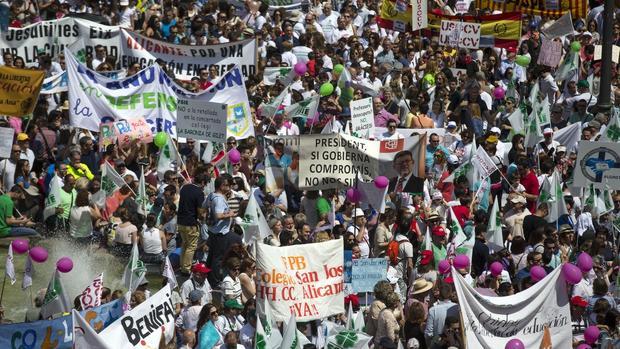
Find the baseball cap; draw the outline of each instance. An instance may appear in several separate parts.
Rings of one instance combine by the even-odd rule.
[[[29,136],[25,133],[19,133],[17,136],[17,141],[25,141],[29,140]]]
[[[354,218],[361,217],[365,216],[365,215],[362,209],[360,208],[355,208],[353,215]]]
[[[509,52],[516,52],[516,48],[512,46],[511,46],[506,49],[508,53]]]
[[[229,299],[224,303],[224,307],[226,308],[233,309],[237,309],[241,310],[245,308],[236,300],[234,299]]]
[[[486,141],[489,143],[497,143],[498,141],[498,137],[494,135],[491,135],[487,137]]]
[[[556,153],[558,153],[562,152],[566,153],[567,149],[566,146],[558,146],[556,149]]]
[[[201,300],[203,295],[203,293],[201,290],[195,289],[190,292],[188,297],[190,302],[197,302]]]
[[[554,131],[550,128],[548,127],[543,130],[543,134],[552,134],[553,132]]]
[[[578,80],[577,87],[589,88],[589,82],[586,80],[580,80],[579,82]]]
[[[588,302],[583,298],[579,296],[575,296],[571,298],[570,303],[575,306],[583,307],[587,307],[588,306]]]
[[[206,266],[206,265],[202,263],[198,263],[194,265],[191,270],[194,273],[203,273],[205,274],[210,272],[212,270]]]
[[[497,127],[492,127],[490,131],[490,132],[500,134],[501,132],[501,130]]]
[[[447,125],[447,128],[456,128],[457,126],[457,125],[455,121],[449,121]]]
[[[441,200],[443,197],[441,193],[442,192],[436,191],[435,190],[432,194],[432,200]]]
[[[446,233],[443,227],[439,226],[435,226],[437,227],[433,227],[432,232],[433,235],[442,237],[446,236]]]

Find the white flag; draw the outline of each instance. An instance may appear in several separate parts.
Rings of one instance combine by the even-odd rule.
[[[68,312],[72,309],[72,303],[70,303],[62,281],[61,274],[58,270],[55,270],[49,283],[46,292],[44,299],[44,302],[41,308],[41,314],[44,319],[47,319],[53,315]]]
[[[170,170],[174,171],[178,171],[179,167],[179,162],[178,153],[175,146],[173,141],[169,134],[166,134],[167,140],[166,144],[161,148],[158,161],[157,169],[158,179],[162,180],[166,171]]]
[[[380,213],[384,213],[385,211],[386,202],[385,198],[386,198],[388,187],[380,189],[375,186],[374,182],[370,181],[364,181],[360,173],[358,172],[358,178],[357,189],[362,193],[362,199],[360,204],[363,210],[369,207],[367,206],[372,206],[373,209]]]
[[[493,205],[489,219],[489,222],[486,234],[486,241],[488,246],[495,252],[502,250],[504,245],[503,236],[501,222],[501,218],[499,212],[499,200],[495,200]]]
[[[56,214],[56,208],[60,203],[60,195],[61,195],[60,191],[62,190],[61,185],[61,179],[56,175],[53,176],[50,182],[50,186],[49,193],[45,201],[45,207],[43,213],[43,218],[45,222],[49,217]]]
[[[524,123],[523,116],[521,109],[517,107],[510,115],[508,118],[512,128],[511,133],[516,134],[524,134],[525,127]]]
[[[22,289],[26,290],[25,289],[32,286],[32,278],[34,273],[33,264],[29,254],[26,258],[26,260],[24,270],[24,274],[22,284]]]
[[[10,281],[11,281],[11,285],[15,285],[16,280],[13,255],[12,244],[9,244],[8,251],[6,259],[5,270],[6,276],[9,277]]]
[[[138,192],[136,198],[136,202],[139,206],[144,212],[145,216],[147,214],[146,210],[146,206],[148,201],[148,197],[146,191],[146,187],[144,171],[143,169],[139,180]]]
[[[361,349],[368,348],[368,344],[372,338],[372,337],[362,332],[352,331],[344,330],[346,331],[341,331],[329,336],[327,340],[327,348],[334,349]]]
[[[175,274],[168,256],[166,256],[165,261],[165,262],[162,274],[163,277],[167,278],[169,284],[171,289],[174,289],[178,284]]]
[[[262,242],[264,238],[268,236],[271,232],[265,217],[255,197],[255,190],[254,188],[250,194],[248,203],[245,212],[242,225],[244,232],[243,240],[246,245],[248,245],[253,241]]]
[[[282,340],[281,349],[302,349],[304,345],[310,343],[303,333],[302,333],[297,329],[296,318],[293,312],[288,322],[286,323]]]
[[[608,125],[602,133],[599,141],[604,142],[616,142],[620,141],[620,122],[618,114],[613,107],[614,111],[611,113],[613,114]]]
[[[562,178],[560,174],[556,168],[550,178],[551,193],[554,199],[549,207],[549,214],[546,218],[549,223],[554,222],[558,220],[560,216],[568,213],[568,212],[564,198],[564,194],[562,188]]]
[[[499,169],[497,167],[493,161],[488,155],[486,151],[483,147],[478,147],[472,161],[476,170],[477,170],[480,176],[484,179],[488,177],[493,173]]]
[[[74,309],[72,311],[73,333],[73,349],[107,349],[109,348],[104,339],[98,335],[94,329],[89,324],[80,314],[79,312]]]
[[[124,272],[122,280],[125,286],[129,292],[134,292],[139,285],[145,280],[146,269],[143,262],[139,258],[139,252],[137,243],[134,243],[131,252],[130,258]]]
[[[101,273],[90,283],[80,295],[79,297],[82,309],[82,310],[86,310],[92,308],[97,307],[101,305],[101,293],[103,289],[103,273]]]
[[[102,171],[101,189],[105,192],[107,196],[111,195],[117,190],[126,185],[125,181],[111,165],[106,161],[103,166]]]
[[[265,298],[263,304],[264,313],[265,317],[265,321],[263,325],[265,333],[267,336],[266,340],[267,348],[280,348],[283,339],[279,329],[278,330],[277,324],[274,320],[272,314],[267,298]]]

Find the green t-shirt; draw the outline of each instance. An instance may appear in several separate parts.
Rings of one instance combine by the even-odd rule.
[[[70,213],[71,208],[74,206],[77,193],[74,188],[70,193],[68,193],[63,189],[62,188],[59,190],[60,194],[60,202],[58,206],[64,209],[63,213],[59,216],[64,219],[69,219]]]
[[[12,217],[13,215],[14,204],[11,198],[6,194],[0,196],[0,237],[4,237],[9,236],[10,228],[6,221],[7,217]]]
[[[445,246],[441,245],[439,245],[439,246],[434,243],[431,244],[434,257],[435,267],[436,269],[438,266],[440,261],[445,260],[447,257],[447,250]]]
[[[320,196],[317,200],[316,206],[319,217],[324,214],[328,214],[331,210],[331,205],[328,200]]]

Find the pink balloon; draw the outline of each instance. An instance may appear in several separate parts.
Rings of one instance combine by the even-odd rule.
[[[307,66],[306,64],[302,62],[299,62],[295,64],[294,68],[294,72],[299,76],[301,76],[305,74],[307,70]]]
[[[597,326],[593,325],[592,325],[585,329],[584,334],[584,338],[587,343],[591,345],[595,343],[598,339],[600,334],[600,331]]]
[[[228,156],[229,160],[232,164],[236,164],[240,162],[241,156],[240,152],[237,149],[233,148],[228,152]]]
[[[438,265],[438,270],[440,273],[441,274],[447,274],[450,272],[451,266],[449,261],[447,260],[441,260]]]
[[[502,87],[498,86],[493,91],[494,98],[498,100],[501,99],[503,99],[505,96],[505,92],[506,92]]]
[[[579,345],[578,345],[577,349],[592,349],[592,347],[590,345],[583,343]]]
[[[48,253],[46,249],[38,246],[33,248],[29,251],[30,256],[33,261],[38,263],[42,263],[46,261],[48,257]]]
[[[500,276],[503,270],[504,270],[503,265],[499,262],[493,262],[490,266],[490,271],[493,276],[496,277]]]
[[[578,256],[577,261],[577,265],[582,272],[589,272],[593,267],[593,262],[591,256],[585,252],[583,252]]]
[[[565,263],[562,267],[562,273],[564,277],[569,284],[574,285],[580,282],[582,278],[582,273],[580,269],[578,267],[571,263]]]
[[[29,248],[29,244],[28,240],[22,239],[17,239],[11,242],[13,251],[18,254],[23,254],[27,252]]]
[[[453,263],[454,267],[458,269],[464,269],[469,267],[470,263],[469,258],[466,256],[468,255],[458,255],[454,257]]]
[[[67,273],[71,271],[73,268],[73,261],[68,257],[63,257],[58,260],[56,265],[58,270],[63,273]]]
[[[389,180],[387,177],[383,176],[379,176],[374,179],[374,184],[376,188],[381,189],[385,189],[389,184]]]
[[[512,339],[506,343],[505,349],[525,349],[525,347],[522,341],[516,338],[514,338]]]
[[[540,266],[536,265],[530,269],[530,275],[533,282],[537,282],[543,279],[547,274],[544,268]]]
[[[360,201],[361,195],[358,189],[354,188],[349,188],[346,192],[346,199],[351,202],[354,203]]]

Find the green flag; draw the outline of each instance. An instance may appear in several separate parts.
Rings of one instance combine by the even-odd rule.
[[[60,273],[57,269],[53,274],[44,297],[43,305],[41,307],[41,314],[44,319],[46,319],[56,314],[67,312],[71,311],[71,306],[61,279]]]

